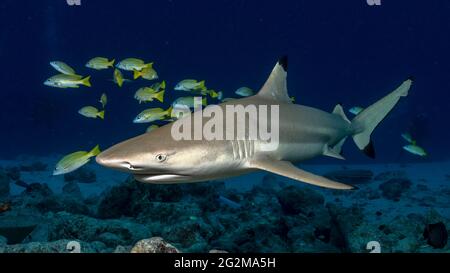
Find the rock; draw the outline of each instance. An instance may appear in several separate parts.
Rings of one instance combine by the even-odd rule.
[[[22,243],[37,242],[47,242],[49,239],[49,228],[48,224],[44,223],[40,223],[42,224],[38,224],[34,229],[22,242]]]
[[[37,162],[32,163],[28,165],[23,165],[19,166],[19,170],[25,172],[37,172],[46,171],[47,169],[47,164],[45,164],[41,162],[37,161]]]
[[[379,181],[385,181],[391,179],[397,178],[401,179],[402,178],[406,178],[407,176],[405,171],[385,171],[387,172],[382,172],[375,176],[374,180]]]
[[[69,253],[68,246],[69,243],[74,242],[69,240],[60,240],[52,242],[32,242],[25,244],[6,245],[2,246],[0,244],[0,253]],[[96,253],[105,252],[105,247],[102,243],[96,242],[90,242],[92,243],[84,242],[79,242],[80,248],[80,253]]]
[[[0,201],[9,197],[10,193],[10,178],[5,172],[1,171],[0,172]]]
[[[160,237],[153,237],[149,239],[144,239],[136,243],[131,250],[131,253],[180,253],[180,251],[172,245],[171,244],[166,242]]]
[[[211,253],[229,253],[227,251],[223,250],[212,249],[208,252]]]
[[[169,204],[175,204],[180,203],[180,206],[187,203],[181,202],[183,198],[187,199],[194,198],[197,205],[205,212],[217,210],[220,206],[217,200],[219,193],[225,188],[224,183],[217,182],[209,183],[196,183],[180,185],[176,184],[163,185],[142,183],[135,181],[132,177],[124,183],[113,187],[109,190],[104,192],[101,197],[97,212],[98,217],[102,219],[107,219],[116,218],[124,216],[129,217],[137,217],[144,214],[148,215],[150,211],[154,212],[154,206],[161,206],[155,203],[165,203],[167,209],[171,209]],[[173,205],[172,208],[177,207],[177,205]],[[162,213],[169,213],[168,210]]]
[[[323,206],[324,202],[324,197],[317,192],[309,188],[300,188],[293,186],[289,186],[284,188],[279,192],[276,195],[281,206],[283,210],[286,214],[297,214],[301,213],[307,215],[314,207],[319,206]]]
[[[122,216],[131,216],[131,210],[130,208],[133,201],[132,199],[132,188],[127,184],[122,184],[113,187],[109,190],[103,194],[97,209],[97,217],[104,219],[118,218]]]
[[[131,246],[122,246],[121,245],[117,246],[114,250],[113,253],[130,253],[130,252],[132,248]]]
[[[6,237],[0,236],[0,249],[2,245],[6,245],[8,240],[7,239]]]
[[[37,209],[41,212],[56,211],[60,211],[64,210],[64,206],[60,202],[59,197],[55,195],[51,189],[49,188],[47,184],[33,183],[20,195],[23,200],[23,207],[32,207]]]
[[[98,240],[105,243],[106,245],[113,246],[117,245],[123,242],[122,238],[119,236],[113,233],[109,232],[105,232],[101,234],[100,234],[98,238]]]
[[[96,176],[95,172],[85,167],[86,168],[81,168],[73,172],[65,174],[63,179],[67,182],[69,182],[74,181],[80,183],[95,183],[96,181]]]
[[[60,212],[52,214],[48,214],[47,217],[50,229],[49,234],[49,240],[53,241],[54,240],[67,239],[78,240],[87,242],[100,241],[108,247],[115,247],[118,245],[131,245],[144,238],[148,238],[151,233],[150,229],[147,226],[129,221],[124,219],[106,220],[100,220],[88,216],[71,214],[66,212]]]
[[[31,183],[33,184],[30,184],[24,194],[29,197],[37,197],[41,198],[42,197],[48,197],[53,195],[53,191],[49,188],[47,184],[35,183]]]
[[[15,244],[20,243],[42,222],[42,218],[38,216],[32,212],[16,212],[12,211],[0,215],[0,236],[7,238],[9,244]]]
[[[62,189],[62,193],[67,196],[70,196],[76,198],[82,198],[82,194],[80,189],[77,183],[73,181],[65,183],[65,184]]]
[[[19,180],[21,176],[20,171],[18,167],[10,167],[5,169],[6,173],[10,179],[15,180]]]
[[[400,178],[393,178],[381,184],[380,184],[379,188],[382,192],[382,196],[387,199],[395,201],[398,201],[404,192],[405,192],[410,188],[412,183],[409,180]]]
[[[437,223],[427,224],[424,230],[423,235],[424,239],[426,239],[428,244],[434,248],[442,249],[446,246],[448,239],[448,232],[446,227],[444,223],[443,222],[439,222]]]
[[[362,184],[367,183],[371,181],[374,175],[372,171],[368,170],[364,170],[360,169],[362,170],[338,170],[326,173],[324,176],[332,180],[334,180],[343,183],[353,185],[358,184]]]
[[[170,225],[163,227],[163,232],[160,234],[169,241],[175,242],[183,248],[183,251],[190,252],[202,252],[207,251],[208,248],[207,243],[213,235],[211,226],[207,224],[201,219],[194,220],[196,221],[189,220],[181,222],[175,225]]]

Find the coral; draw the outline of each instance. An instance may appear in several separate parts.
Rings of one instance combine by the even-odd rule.
[[[398,201],[404,192],[408,190],[411,186],[411,182],[409,180],[400,178],[393,178],[389,180],[380,184],[379,188],[382,192],[382,196],[387,199],[395,201]]]
[[[180,251],[172,245],[163,240],[161,237],[153,237],[149,239],[145,239],[141,240],[135,244],[131,250],[131,253],[180,253]]]
[[[63,179],[67,182],[75,181],[79,183],[95,183],[96,181],[96,175],[94,171],[85,167],[77,170],[73,172],[65,174]]]

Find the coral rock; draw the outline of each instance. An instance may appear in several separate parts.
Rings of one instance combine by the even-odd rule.
[[[131,253],[180,253],[180,251],[172,245],[171,244],[166,242],[160,237],[153,237],[149,239],[144,239],[136,243],[132,249],[131,248]]]
[[[96,176],[95,172],[89,169],[85,168],[81,168],[73,172],[65,174],[63,179],[67,182],[75,181],[79,183],[95,183],[96,181]]]
[[[300,188],[293,186],[289,186],[282,189],[277,195],[278,200],[284,212],[288,214],[296,214],[300,213],[307,214],[311,209],[311,207],[318,206],[323,206],[324,202],[324,197],[320,194],[312,189],[306,188]]]
[[[393,178],[381,184],[380,184],[379,188],[382,192],[382,196],[387,199],[395,201],[398,201],[404,192],[405,192],[411,187],[411,183],[408,179]]]

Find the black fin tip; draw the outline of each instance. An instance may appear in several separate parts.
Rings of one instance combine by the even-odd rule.
[[[285,56],[280,57],[278,61],[278,64],[282,66],[285,72],[286,71],[287,73],[288,65],[288,59],[287,55],[283,55]]]

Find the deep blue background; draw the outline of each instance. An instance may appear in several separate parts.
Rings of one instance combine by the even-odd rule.
[[[236,1],[156,1],[105,1],[83,0],[80,7],[69,7],[64,0],[29,1],[3,0],[0,4],[0,107],[0,158],[11,158],[23,153],[43,155],[89,149],[98,142],[103,148],[144,131],[148,125],[131,124],[133,117],[147,106],[137,104],[133,97],[135,90],[147,83],[143,80],[129,84],[120,89],[107,79],[112,78],[112,70],[104,71],[89,70],[83,66],[91,57],[100,56],[119,59],[127,57],[137,57],[154,62],[161,79],[165,79],[172,88],[177,81],[186,78],[206,79],[208,87],[225,91],[230,97],[236,88],[245,85],[258,89],[263,83],[279,55],[289,54],[288,90],[300,103],[331,111],[336,103],[342,102],[346,109],[354,105],[368,105],[395,88],[408,76],[413,75],[416,80],[410,94],[378,128],[373,136],[379,157],[378,162],[416,161],[423,160],[402,152],[400,133],[409,129],[430,153],[428,160],[446,159],[449,145],[450,39],[450,1],[416,1],[384,0],[379,7],[368,6],[365,0],[331,1]],[[56,72],[47,64],[52,60],[62,60],[73,66],[81,75],[92,75],[93,88],[59,89],[46,87],[41,83]],[[84,105],[95,105],[102,92],[107,92],[109,99],[105,121],[87,119],[76,113]],[[369,162],[349,140],[345,147],[347,158],[353,162]],[[167,88],[168,99],[186,94]]]

